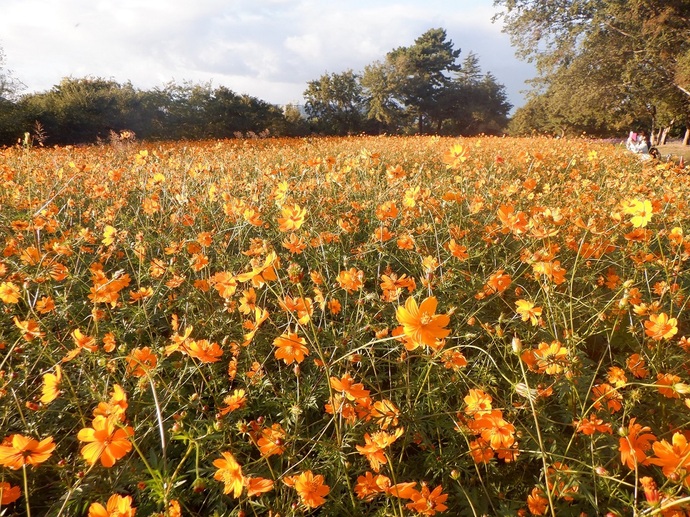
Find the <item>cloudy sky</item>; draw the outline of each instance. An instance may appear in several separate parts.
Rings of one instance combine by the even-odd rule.
[[[413,45],[415,39],[430,28],[443,27],[463,58],[471,51],[477,55],[483,72],[491,72],[506,89],[511,103],[517,107],[523,103],[524,81],[536,75],[532,66],[516,59],[507,35],[501,32],[500,22],[491,23],[496,10],[490,0],[0,0],[0,47],[4,49],[7,69],[27,86],[27,92],[48,90],[64,77],[100,77],[121,82],[130,81],[138,88],[149,89],[173,81],[212,82],[213,86],[224,85],[238,93],[245,93],[275,104],[301,103],[307,82],[327,73],[342,72],[348,69],[358,72],[396,47]]]

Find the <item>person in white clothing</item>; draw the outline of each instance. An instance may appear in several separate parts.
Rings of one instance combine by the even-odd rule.
[[[626,148],[632,152],[639,154],[649,154],[649,150],[651,146],[649,139],[645,131],[640,131],[639,134],[631,131],[628,138],[626,142]]]

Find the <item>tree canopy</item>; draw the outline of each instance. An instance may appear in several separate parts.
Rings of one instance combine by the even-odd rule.
[[[535,89],[530,102],[539,104],[543,109],[528,105],[523,109],[534,113],[541,113],[547,118],[533,121],[545,127],[603,132],[620,129],[631,124],[653,125],[682,119],[690,128],[690,0],[669,0],[662,2],[647,0],[568,0],[560,2],[547,2],[539,0],[496,0],[495,4],[501,8],[505,28],[522,57],[535,63],[540,76],[534,83]],[[515,118],[524,121],[525,112]],[[534,96],[543,97],[538,102]]]

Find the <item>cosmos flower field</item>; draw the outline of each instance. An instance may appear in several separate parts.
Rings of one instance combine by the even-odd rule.
[[[127,139],[92,147],[6,148],[0,155],[0,515],[102,516],[226,516],[639,515],[690,516],[690,319],[688,309],[690,242],[690,171],[671,163],[641,162],[617,146],[584,140],[410,137],[353,137],[146,143]]]

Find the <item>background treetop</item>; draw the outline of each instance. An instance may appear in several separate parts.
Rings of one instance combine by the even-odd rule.
[[[496,0],[494,4],[504,10],[499,16],[520,56],[536,64],[540,76],[534,83],[532,103],[537,103],[535,96],[544,96],[539,101],[548,120],[532,121],[547,125],[575,128],[579,130],[596,130],[621,128],[631,124],[651,126],[682,121],[690,131],[690,4],[689,0],[652,1],[648,0],[633,0],[626,2],[611,0],[570,0],[559,2],[546,2],[538,0]],[[523,110],[536,113],[534,104]]]

